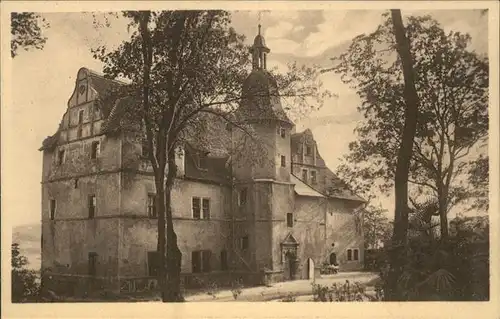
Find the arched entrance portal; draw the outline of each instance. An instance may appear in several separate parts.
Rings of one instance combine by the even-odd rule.
[[[298,243],[290,232],[281,244],[282,254],[283,272],[284,280],[292,280],[296,279],[296,274],[298,262],[297,257],[297,249]]]
[[[331,253],[329,259],[329,264],[332,265],[337,265],[337,258],[336,253]]]

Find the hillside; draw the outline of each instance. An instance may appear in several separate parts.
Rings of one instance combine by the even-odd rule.
[[[29,268],[39,270],[41,265],[41,225],[37,223],[38,224],[29,224],[25,225],[17,226],[13,228],[13,243],[18,243],[20,247],[21,254],[27,257],[29,262],[28,266]]]

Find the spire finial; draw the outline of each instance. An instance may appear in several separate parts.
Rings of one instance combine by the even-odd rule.
[[[258,35],[261,35],[261,25],[259,22],[258,29]]]

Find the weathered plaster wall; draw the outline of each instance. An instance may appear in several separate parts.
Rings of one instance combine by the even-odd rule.
[[[106,216],[118,216],[119,212],[120,184],[120,173],[111,173],[107,174],[93,175],[78,178],[77,184],[75,189],[75,179],[67,179],[50,182],[42,184],[42,220],[50,220],[50,199],[56,199],[55,220],[81,219],[79,220],[88,219],[88,195],[96,195],[96,204],[95,217],[98,218]]]
[[[97,253],[96,276],[101,277],[109,276],[114,278],[118,273],[118,219],[94,219],[92,220],[44,220],[42,223],[42,269],[51,271],[62,274],[83,275],[88,275],[88,268],[89,264],[88,253],[93,252]]]
[[[120,169],[121,163],[119,155],[121,151],[121,143],[119,139],[101,135],[61,145],[56,148],[54,152],[44,151],[44,164],[43,181],[60,179],[85,175],[94,174],[105,171],[116,171]],[[91,159],[92,142],[99,141],[100,145],[99,153],[96,159]],[[58,152],[63,149],[65,150],[64,161],[60,166],[58,162]]]
[[[328,248],[328,255],[334,251],[337,255],[337,260],[342,270],[350,270],[361,269],[363,265],[364,251],[364,244],[361,224],[356,221],[356,217],[353,213],[353,211],[358,204],[352,202],[333,199],[330,199],[329,204],[329,212],[327,215],[327,227],[326,232]],[[347,248],[359,248],[359,261],[347,261]],[[335,247],[331,247],[331,243],[335,243]]]
[[[174,228],[177,234],[179,247],[183,255],[181,268],[182,272],[191,272],[191,252],[197,250],[212,250],[211,266],[213,270],[220,270],[220,252],[224,249],[229,250],[231,232],[229,219],[230,191],[227,187],[211,184],[201,183],[185,180],[177,180],[172,193]],[[153,177],[144,175],[127,173],[124,178],[123,187],[122,206],[123,214],[132,218],[124,218],[121,225],[120,256],[120,272],[122,276],[147,276],[147,251],[156,251],[157,239],[157,219],[147,219],[147,194],[155,192]],[[210,198],[210,220],[193,220],[192,215],[192,196]]]
[[[326,199],[316,197],[296,196],[295,201],[294,217],[295,219],[293,230],[294,236],[300,244],[298,248],[299,267],[296,273],[302,278],[307,278],[307,267],[308,257],[314,261],[315,267],[319,267],[325,258],[327,245],[326,240],[326,233],[325,216],[328,204]]]

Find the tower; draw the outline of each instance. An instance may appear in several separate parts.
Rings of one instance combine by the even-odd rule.
[[[249,146],[244,148],[238,159],[233,162],[233,175],[236,180],[234,200],[238,203],[235,215],[243,220],[238,226],[235,232],[235,236],[243,238],[249,243],[248,249],[242,253],[254,270],[261,270],[265,268],[280,271],[282,264],[280,245],[290,230],[286,225],[287,213],[293,212],[294,202],[294,185],[290,183],[291,161],[290,136],[294,125],[285,112],[281,104],[277,82],[267,68],[267,56],[270,52],[261,33],[261,25],[250,50],[252,58],[252,70],[243,83],[241,104],[235,114],[248,128],[253,136],[248,139],[248,134],[239,130],[233,130],[233,143],[238,144],[241,140],[250,139]],[[245,194],[245,205],[240,204],[241,193]]]

